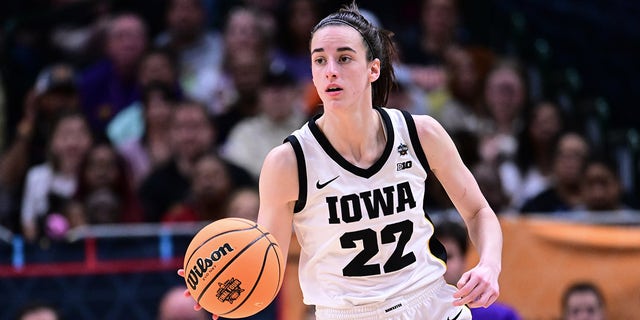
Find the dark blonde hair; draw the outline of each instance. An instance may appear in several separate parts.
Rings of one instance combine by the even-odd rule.
[[[380,76],[372,85],[372,101],[374,106],[385,106],[387,102],[389,94],[394,85],[395,77],[393,66],[393,62],[396,58],[397,53],[394,45],[391,39],[393,33],[389,31],[377,28],[366,19],[360,12],[354,1],[351,4],[346,6],[322,19],[312,30],[312,36],[318,30],[326,26],[333,25],[345,25],[351,27],[360,33],[367,49],[367,60],[372,61],[377,57],[381,62]]]

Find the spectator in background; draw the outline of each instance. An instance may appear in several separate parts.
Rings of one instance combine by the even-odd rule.
[[[170,0],[166,10],[166,30],[155,39],[156,46],[168,49],[176,53],[178,60],[177,68],[179,72],[179,82],[184,91],[186,98],[203,103],[208,103],[217,97],[212,95],[221,73],[224,50],[222,35],[207,28],[207,18],[203,0]]]
[[[454,47],[449,49],[445,59],[448,76],[447,89],[449,93],[449,97],[442,108],[442,111],[437,115],[444,128],[450,131],[465,130],[480,135],[484,134],[490,129],[489,115],[483,102],[483,88],[486,72],[482,67],[482,60],[492,60],[492,55],[490,51],[477,48],[473,48]]]
[[[576,282],[569,286],[564,292],[562,298],[562,320],[605,320],[605,299],[600,289],[594,284],[590,282]]]
[[[192,175],[189,193],[184,201],[177,205],[169,208],[167,212],[163,214],[162,221],[167,222],[202,221],[214,221],[226,217],[229,200],[232,193],[235,188],[234,182],[231,178],[228,167],[218,156],[212,153],[207,153],[195,161]]]
[[[172,113],[169,132],[169,138],[172,156],[170,160],[159,166],[146,177],[140,186],[139,193],[145,216],[147,222],[160,222],[163,216],[170,208],[183,202],[188,197],[195,164],[200,157],[209,152],[215,152],[214,144],[216,131],[203,106],[193,102],[184,102],[177,105]],[[253,185],[256,184],[247,172],[235,166],[229,165],[231,180],[238,186]]]
[[[227,65],[229,78],[230,82],[233,86],[234,98],[230,104],[226,107],[224,112],[214,116],[214,120],[218,129],[216,144],[220,146],[224,145],[233,127],[242,120],[259,114],[258,99],[258,92],[268,71],[264,67],[268,64],[265,52],[257,51],[240,51],[229,60]]]
[[[458,44],[456,32],[459,18],[458,5],[456,0],[422,0],[419,20],[419,29],[417,33],[401,40],[399,44],[400,52],[400,61],[403,68],[397,68],[398,81],[415,84],[428,94],[445,88],[447,79],[445,64],[445,57],[447,50]],[[425,102],[429,105],[430,114],[436,115],[440,113],[443,104],[431,100],[427,94]]]
[[[309,62],[310,58],[309,49],[310,38],[312,29],[319,20],[320,16],[320,11],[319,4],[313,0],[288,0],[284,2],[284,8],[280,12],[276,37],[276,42],[275,55],[276,59],[282,63],[284,68],[290,71],[298,83],[304,86],[310,83],[312,79],[311,71],[309,67]]]
[[[268,73],[259,90],[258,97],[258,104],[259,112],[256,116],[247,118],[237,123],[231,131],[225,144],[223,154],[226,159],[248,171],[257,182],[262,166],[262,162],[270,150],[281,143],[289,134],[297,129],[305,120],[300,110],[301,100],[300,89],[297,85],[295,78],[286,70],[275,70]]]
[[[519,63],[513,60],[502,60],[497,62],[487,76],[484,92],[484,101],[488,110],[492,124],[491,131],[480,140],[480,152],[483,160],[498,164],[505,160],[514,158],[517,148],[517,141],[516,137],[522,126],[522,116],[527,100],[527,86],[523,72]]]
[[[182,285],[169,288],[163,295],[159,303],[157,311],[158,315],[156,320],[207,320],[211,317],[202,309],[196,312],[193,308],[193,299],[184,295],[185,287]]]
[[[37,301],[27,303],[21,307],[15,319],[18,320],[61,320],[62,317],[58,309],[53,305],[49,303]]]
[[[24,180],[28,168],[47,160],[47,144],[53,123],[60,112],[67,112],[79,109],[79,102],[74,69],[69,65],[62,63],[57,63],[43,69],[38,76],[32,89],[25,98],[23,110],[23,116],[17,126],[15,137],[9,146],[0,157],[0,214],[0,220],[10,228],[18,231],[18,220]]]
[[[27,174],[23,195],[21,217],[23,236],[29,241],[33,241],[45,235],[43,231],[47,230],[50,215],[56,217],[62,213],[68,201],[75,193],[77,188],[80,165],[92,143],[92,137],[85,119],[79,112],[69,112],[60,115],[53,125],[48,146],[49,159],[45,162],[30,168]]]
[[[142,210],[131,184],[131,180],[124,161],[119,155],[112,145],[107,142],[101,142],[94,145],[88,152],[81,166],[78,187],[76,192],[66,212],[71,227],[90,224],[142,222]]]
[[[218,134],[219,139],[218,144],[225,140],[230,129],[239,119],[256,114],[256,92],[264,76],[268,64],[272,57],[271,46],[269,39],[269,32],[261,29],[260,12],[244,7],[237,7],[229,12],[223,31],[224,47],[223,66],[221,78],[211,92],[212,98],[207,103],[209,113],[216,118],[222,118],[217,121],[220,130]]]
[[[478,183],[480,189],[485,196],[491,208],[498,214],[515,214],[515,208],[511,206],[510,196],[506,193],[501,180],[498,169],[492,164],[485,162],[481,162],[472,167],[471,170]]]
[[[145,133],[144,104],[145,95],[150,87],[162,86],[167,88],[167,92],[166,97],[172,97],[172,100],[182,99],[183,94],[178,79],[178,72],[176,63],[173,55],[168,51],[160,49],[150,49],[142,58],[138,68],[137,79],[140,87],[141,93],[140,99],[138,99],[116,114],[112,120],[108,124],[106,133],[108,137],[114,145],[119,146],[142,137]]]
[[[227,212],[227,217],[238,217],[248,219],[256,222],[259,208],[259,194],[256,187],[244,187],[236,190],[231,194],[228,205]]]
[[[134,186],[138,187],[140,184],[152,170],[169,160],[171,156],[171,147],[169,141],[171,115],[173,107],[176,102],[176,97],[172,89],[162,82],[151,82],[144,87],[142,98],[142,127],[142,133],[140,137],[133,138],[116,146],[119,152],[126,161],[129,169],[132,175]]]
[[[551,175],[551,182],[549,187],[532,198],[525,201],[520,211],[525,214],[530,213],[537,213],[558,214],[565,213],[574,209],[582,203],[582,196],[580,188],[585,164],[590,151],[590,146],[583,136],[574,132],[568,132],[561,135],[554,149],[554,154]]]
[[[633,209],[636,202],[626,196],[618,174],[617,167],[614,161],[605,156],[593,157],[587,161],[582,179],[581,192],[583,200],[584,209],[589,211],[598,212],[606,211],[613,215],[622,211]]]
[[[446,253],[446,261],[447,269],[444,275],[445,281],[451,285],[455,286],[467,268],[467,255],[469,242],[465,227],[460,223],[446,220],[439,223],[435,226],[434,235],[437,240],[445,247]],[[521,319],[517,311],[509,306],[498,302],[496,302],[486,308],[475,308],[471,309],[472,316],[474,320],[517,320]]]
[[[48,21],[52,24],[49,30],[48,44],[51,48],[51,53],[58,59],[63,59],[67,61],[73,61],[75,66],[84,66],[100,58],[101,45],[104,29],[109,20],[109,14],[113,8],[113,2],[108,0],[95,0],[93,1],[50,1],[51,5],[50,12],[51,16]]]
[[[524,126],[517,136],[517,150],[513,159],[509,159],[499,164],[500,179],[505,190],[511,199],[511,207],[520,208],[526,200],[545,190],[549,186],[552,169],[554,148],[560,134],[565,129],[564,118],[558,106],[552,102],[546,101],[540,101],[524,113]]]
[[[117,113],[139,98],[139,89],[136,75],[138,64],[147,46],[147,33],[144,21],[137,15],[130,13],[125,13],[113,17],[108,24],[105,33],[105,58],[91,66],[83,72],[79,85],[81,97],[81,104],[84,112],[88,119],[93,132],[98,135],[104,135],[107,124]]]

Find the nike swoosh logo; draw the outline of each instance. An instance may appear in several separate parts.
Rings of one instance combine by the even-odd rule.
[[[321,189],[328,185],[328,184],[332,182],[338,178],[339,178],[339,175],[324,183],[320,183],[319,179],[316,184],[317,189]]]
[[[450,319],[451,318],[447,317],[447,320],[457,320],[458,318],[461,314],[463,310],[461,309],[456,315],[455,317]]]

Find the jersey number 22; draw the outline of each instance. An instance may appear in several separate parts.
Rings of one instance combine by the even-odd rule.
[[[343,276],[354,277],[376,275],[381,274],[382,270],[386,273],[397,271],[415,262],[416,258],[413,252],[404,255],[404,249],[407,243],[411,238],[413,230],[413,224],[409,219],[388,225],[380,231],[381,241],[382,245],[396,243],[395,249],[381,268],[380,264],[367,264],[379,251],[376,231],[369,229],[370,228],[346,233],[340,237],[341,247],[345,249],[351,249],[356,248],[356,241],[362,241],[363,249],[343,269]],[[399,234],[398,238],[395,234]]]

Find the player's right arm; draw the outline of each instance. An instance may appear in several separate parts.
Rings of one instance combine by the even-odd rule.
[[[260,206],[257,223],[271,233],[277,240],[285,259],[285,266],[292,232],[293,213],[295,202],[298,198],[299,188],[297,164],[297,160],[293,148],[290,143],[285,143],[273,149],[267,156],[264,161],[259,181]]]

